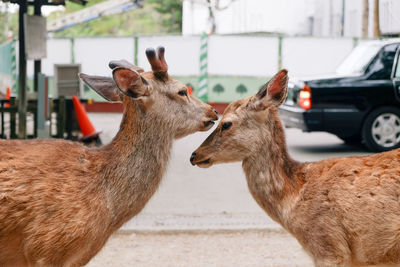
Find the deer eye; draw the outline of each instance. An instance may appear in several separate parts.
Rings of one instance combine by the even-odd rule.
[[[226,130],[230,128],[232,126],[232,122],[224,122],[222,125],[222,130]]]
[[[187,90],[181,90],[177,93],[181,96],[187,96]]]

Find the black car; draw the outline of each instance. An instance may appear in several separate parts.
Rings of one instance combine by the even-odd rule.
[[[318,78],[289,81],[289,92],[285,102],[280,109],[280,114],[285,126],[299,128],[307,132],[318,131],[325,131],[336,135],[347,143],[363,142],[372,151],[385,151],[400,147],[400,39],[391,39],[393,40],[367,42],[357,46],[338,68],[336,74]]]

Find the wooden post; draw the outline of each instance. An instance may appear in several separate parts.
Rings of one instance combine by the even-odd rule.
[[[344,34],[344,27],[345,11],[345,0],[342,0],[342,7],[341,22],[341,35],[343,38]]]
[[[49,118],[48,118],[50,122],[49,128],[49,132],[50,138],[53,138],[54,137],[53,132],[53,118],[52,120],[53,111],[55,108],[54,99],[50,99],[49,102]]]
[[[65,127],[66,115],[66,107],[65,98],[63,97],[59,97],[58,102],[57,124],[57,138],[64,138]]]
[[[19,3],[19,72],[18,105],[18,138],[22,139],[26,139],[26,117],[27,109],[26,88],[26,77],[27,71],[26,60],[25,47],[24,24],[24,16],[27,12],[27,0],[20,0]]]
[[[381,35],[380,30],[379,13],[379,0],[374,0],[374,15],[373,22],[374,20],[373,31],[373,36],[375,37],[379,37]]]
[[[1,134],[0,138],[6,138],[4,131],[4,114],[5,110],[4,110],[5,108],[3,100],[1,103]]]
[[[34,60],[34,91],[37,92],[38,90],[38,75],[41,71],[41,61],[40,59],[38,60]],[[39,16],[41,16],[41,1],[36,0],[35,2],[34,0],[34,15]]]
[[[363,4],[362,19],[362,37],[368,37],[368,32],[369,14],[369,0],[363,0]]]
[[[14,97],[13,96],[10,100],[10,139],[15,139],[17,138],[16,129],[16,114],[15,110],[16,106],[16,98]]]
[[[35,138],[37,137],[38,129],[38,103],[37,99],[32,103],[32,107],[31,111],[33,115],[33,125],[34,123],[33,130],[33,138]],[[28,105],[29,107],[29,104]]]
[[[278,37],[278,70],[282,69],[282,50],[283,36],[281,33]]]
[[[41,71],[41,61],[40,59],[38,60],[34,60],[34,91],[37,92],[38,92],[39,80],[38,76]],[[37,137],[38,129],[38,103],[34,112],[34,135],[35,139]],[[40,0],[36,0],[35,2],[34,0],[34,15],[37,16],[41,16],[41,8],[42,4]]]
[[[134,65],[138,66],[138,36],[135,35],[134,38]]]

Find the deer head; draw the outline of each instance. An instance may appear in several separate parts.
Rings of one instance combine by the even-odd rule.
[[[284,136],[272,140],[276,132],[276,123],[279,119],[277,113],[277,107],[286,99],[288,81],[287,70],[281,70],[253,96],[233,102],[226,109],[218,126],[211,134],[191,156],[190,160],[192,164],[200,167],[207,168],[214,164],[231,162],[242,161],[254,154],[262,147],[268,146],[272,144],[278,142],[282,143]]]
[[[134,111],[139,112],[141,117],[152,120],[154,124],[162,122],[165,127],[167,127],[168,134],[172,134],[176,138],[182,137],[197,131],[205,131],[209,130],[218,118],[215,111],[211,106],[188,94],[186,85],[179,81],[175,80],[168,75],[168,67],[164,57],[165,48],[159,47],[156,51],[150,48],[146,50],[146,55],[152,67],[152,71],[146,72],[142,69],[124,60],[114,61],[109,62],[109,66],[112,70],[113,78],[106,77],[92,76],[84,74],[79,75],[81,79],[93,89],[107,100],[112,101],[123,102],[124,108],[124,116],[129,119],[129,113]],[[122,120],[125,124],[128,119]],[[161,125],[154,125],[155,128]],[[138,116],[137,114],[130,117]]]

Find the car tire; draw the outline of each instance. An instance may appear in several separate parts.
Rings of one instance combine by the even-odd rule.
[[[400,147],[400,109],[395,107],[389,106],[391,107],[384,107],[378,108],[372,111],[367,117],[364,122],[362,130],[362,135],[364,144],[372,151],[379,152],[391,150]]]

